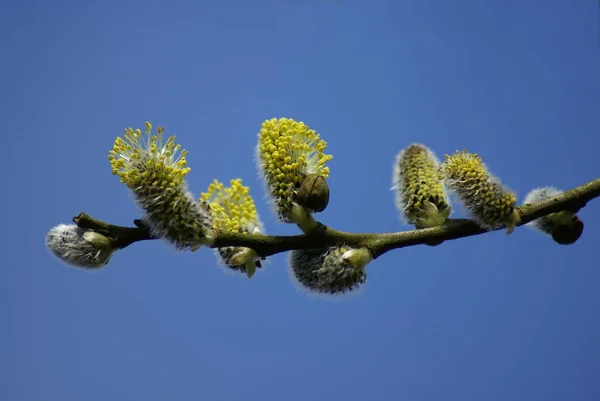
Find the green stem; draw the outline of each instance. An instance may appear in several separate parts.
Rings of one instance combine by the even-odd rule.
[[[155,239],[150,233],[150,231],[147,227],[138,225],[138,227],[126,227],[110,224],[93,218],[83,212],[72,218],[73,222],[82,228],[92,229],[101,233],[112,239],[112,245],[114,249],[122,249],[136,242],[147,240]]]

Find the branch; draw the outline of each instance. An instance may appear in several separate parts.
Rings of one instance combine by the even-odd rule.
[[[472,219],[448,219],[444,226],[400,232],[375,234],[371,233],[364,234],[341,232],[319,223],[317,229],[309,235],[282,236],[256,235],[227,232],[218,232],[215,242],[211,247],[241,246],[251,248],[262,258],[290,250],[328,247],[341,243],[357,248],[366,247],[371,251],[374,259],[391,250],[421,244],[435,244],[450,240],[478,235],[488,232],[480,228]],[[567,209],[575,214],[591,200],[600,196],[600,178],[534,204],[526,204],[518,207],[521,217],[520,226],[547,215]],[[135,220],[137,227],[124,227],[112,225],[92,218],[84,213],[72,219],[78,226],[100,231],[113,238],[116,248],[120,249],[138,241],[155,239],[141,220]]]
[[[122,249],[136,242],[154,239],[158,239],[151,235],[148,227],[144,226],[140,220],[135,220],[137,227],[126,227],[114,225],[98,220],[94,219],[88,215],[82,212],[77,216],[73,217],[72,221],[80,227],[83,228],[92,229],[105,235],[112,239],[112,245],[114,249]]]

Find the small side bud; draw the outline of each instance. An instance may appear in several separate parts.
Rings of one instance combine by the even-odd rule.
[[[584,223],[579,219],[577,215],[571,215],[571,220],[570,224],[564,225],[557,223],[554,229],[551,234],[554,241],[561,245],[570,245],[575,243],[581,236],[583,232],[584,228]]]
[[[555,242],[561,245],[570,245],[576,242],[582,234],[584,229],[584,224],[575,213],[569,210],[564,210],[559,212],[553,213],[534,220],[527,224],[527,226],[552,237]],[[563,191],[554,187],[540,187],[530,191],[525,198],[524,203],[529,204],[535,203],[554,196],[560,195]]]
[[[261,267],[260,258],[255,251],[249,248],[241,247],[224,247],[216,249],[216,253],[221,263],[229,269],[245,274],[248,278],[252,278],[256,271],[256,269]]]
[[[259,260],[259,257],[255,251],[250,248],[246,248],[242,247],[231,257],[230,262],[232,266],[239,266],[248,262],[251,261],[253,262]]]
[[[260,267],[260,265],[257,265],[255,262],[251,261],[250,261],[245,264],[245,268],[247,276],[250,280],[254,275],[257,267]]]
[[[329,202],[330,193],[328,185],[324,177],[318,174],[309,174],[303,181],[297,193],[297,203],[303,206],[313,212],[321,212],[325,210]]]
[[[520,223],[521,219],[520,213],[518,209],[514,208],[513,208],[512,212],[506,219],[506,235],[509,235],[513,233],[516,226]]]
[[[365,283],[367,279],[365,267],[372,260],[372,256],[366,248],[355,249],[344,246],[336,246],[331,248],[294,250],[290,252],[290,269],[292,277],[305,288],[312,292],[326,294],[341,294],[355,290]]]
[[[362,269],[368,264],[372,261],[373,257],[369,250],[365,248],[358,249],[351,249],[342,254],[342,260],[349,265],[357,269]]]
[[[252,249],[248,248],[242,248],[234,255],[233,255],[230,261],[230,265],[241,269],[242,264],[248,278],[252,278],[256,271],[257,263],[260,259],[259,255]]]
[[[75,267],[90,269],[98,269],[104,267],[110,260],[114,252],[111,239],[100,233],[73,225],[60,224],[51,229],[46,236],[46,245],[51,252],[63,262],[68,265]]]

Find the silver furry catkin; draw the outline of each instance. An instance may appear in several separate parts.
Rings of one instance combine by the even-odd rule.
[[[75,225],[60,224],[54,227],[47,233],[45,241],[49,250],[62,261],[67,264],[76,267],[92,269],[103,268],[110,260],[114,251],[111,245],[111,240],[105,236],[101,234],[91,230],[81,228]]]
[[[345,293],[357,289],[366,282],[367,278],[365,267],[373,258],[366,248],[356,249],[344,246],[337,246],[332,248],[294,250],[290,252],[290,269],[293,276],[302,286],[313,292],[329,294],[336,294]]]
[[[584,225],[575,212],[568,210],[552,213],[529,222],[527,226],[537,230],[552,237],[554,241],[562,245],[570,245],[577,241],[583,232]],[[549,186],[532,189],[527,195],[524,200],[524,204],[532,204],[561,194],[563,191],[554,187]]]

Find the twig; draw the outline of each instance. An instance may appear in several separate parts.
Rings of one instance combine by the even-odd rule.
[[[299,249],[321,248],[341,243],[354,247],[367,247],[375,258],[391,250],[416,245],[437,243],[487,233],[473,221],[468,219],[449,219],[443,226],[431,228],[391,233],[350,233],[338,231],[319,223],[318,229],[309,235],[280,236],[260,235],[226,232],[218,232],[213,248],[232,246],[241,246],[254,249],[262,258],[290,250]],[[518,207],[521,217],[520,226],[541,217],[564,210],[569,210],[576,213],[590,201],[600,195],[600,179],[596,179],[580,186],[564,192],[557,196],[532,204],[523,205]],[[124,248],[137,241],[155,239],[141,220],[135,220],[137,227],[121,227],[94,219],[83,212],[72,220],[81,227],[98,230],[113,238],[116,248]]]

